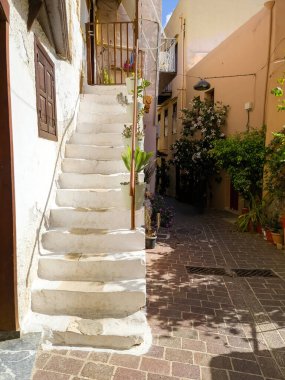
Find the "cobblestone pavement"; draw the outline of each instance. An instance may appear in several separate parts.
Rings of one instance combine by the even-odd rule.
[[[39,351],[34,372],[33,380],[81,380],[85,379],[108,380],[180,380],[184,379],[241,380],[285,379],[285,253],[276,250],[270,243],[263,240],[261,236],[237,232],[229,214],[212,212],[205,215],[194,216],[188,213],[188,208],[177,204],[178,215],[169,239],[160,241],[156,249],[148,252],[147,285],[148,300],[147,305],[148,320],[153,332],[153,346],[147,354],[140,357],[116,354],[76,351],[59,351],[45,352]],[[248,278],[232,277],[229,268],[270,268],[278,274],[281,278]],[[227,268],[228,276],[189,275],[186,270],[185,265]]]

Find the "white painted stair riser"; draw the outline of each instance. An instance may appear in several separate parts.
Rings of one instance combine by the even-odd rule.
[[[72,207],[91,208],[95,209],[97,208],[122,207],[122,196],[121,189],[116,189],[56,189],[56,204],[63,207]]]
[[[120,133],[102,133],[98,134],[88,133],[83,133],[75,132],[71,137],[69,141],[69,143],[74,144],[93,145],[112,146],[120,146],[120,147],[124,145],[123,142],[122,134]]]
[[[81,123],[95,123],[97,124],[102,123],[107,124],[116,122],[119,123],[131,123],[132,119],[130,114],[125,112],[126,113],[111,114],[107,113],[103,114],[89,113],[85,112],[83,113],[79,113],[78,118],[78,122]]]
[[[42,337],[43,343],[50,344],[57,346],[79,346],[103,348],[109,348],[117,350],[125,350],[142,343],[145,338],[145,334],[148,330],[147,321],[144,313],[140,311],[124,318],[84,319],[74,316],[48,316],[43,314],[30,312],[25,319],[23,325],[23,333],[36,332],[44,332]]]
[[[93,174],[105,174],[105,175],[109,174],[124,173],[127,171],[124,164],[122,160],[118,161],[102,160],[93,160],[70,158],[65,158],[62,162],[62,171],[66,173],[70,173]]]
[[[104,175],[98,174],[91,174],[69,173],[60,173],[58,183],[60,188],[78,189],[83,188],[87,189],[91,188],[100,189],[104,189],[119,188],[121,182],[126,182],[130,181],[130,174],[128,173]]]
[[[122,229],[130,229],[130,210],[110,209],[102,209],[97,211],[95,210],[83,208],[79,209],[61,207],[56,209],[52,209],[50,213],[50,228],[58,228],[56,227],[65,228],[88,228],[109,230]],[[136,225],[141,227],[144,223],[144,210],[142,209],[136,211]]]
[[[93,255],[84,255],[74,254],[41,256],[39,260],[38,273],[39,278],[56,281],[101,281],[105,282],[110,281],[139,279],[145,277],[145,255],[144,251],[140,251],[136,252],[127,252],[103,255],[101,254],[97,256]]]
[[[116,116],[120,114],[125,114],[127,113],[126,106],[120,105],[117,101],[111,105],[109,104],[99,104],[95,102],[90,101],[90,100],[85,98],[80,102],[79,113],[82,114],[88,113],[92,114],[97,115],[107,114]]]
[[[145,237],[143,229],[134,231],[124,230],[108,232],[101,230],[71,229],[70,231],[50,230],[42,235],[42,245],[44,249],[60,253],[61,252],[66,252],[70,253],[74,252],[79,253],[110,253],[130,251],[136,251],[143,250],[145,245]]]
[[[132,124],[131,122],[127,123],[122,122],[122,123],[115,122],[111,123],[102,123],[90,122],[92,123],[84,122],[79,122],[77,125],[76,132],[81,133],[122,133],[124,129],[124,125],[128,125],[128,126]]]
[[[121,155],[124,150],[123,146],[120,147],[104,146],[85,145],[79,144],[66,144],[65,157],[70,158],[90,159],[93,160],[121,160]]]
[[[44,314],[55,315],[72,315],[84,318],[100,318],[125,317],[138,311],[145,305],[146,298],[145,279],[103,283],[71,281],[51,281],[37,279],[33,285],[32,292],[32,311]]]
[[[123,94],[127,95],[126,85],[117,85],[107,86],[102,85],[90,86],[86,85],[84,88],[84,93],[87,94],[106,95],[116,95],[122,92]]]

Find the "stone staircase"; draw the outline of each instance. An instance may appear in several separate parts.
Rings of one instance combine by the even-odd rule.
[[[143,343],[148,330],[144,310],[146,297],[144,237],[144,230],[140,227],[134,231],[130,230],[130,211],[123,208],[121,196],[120,182],[129,181],[129,175],[125,170],[121,157],[123,149],[121,133],[125,123],[132,123],[125,108],[118,103],[115,95],[126,90],[124,86],[98,86],[87,88],[81,99],[77,128],[70,140],[66,145],[65,156],[62,163],[62,171],[59,175],[56,197],[56,207],[50,211],[49,229],[42,235],[41,243],[42,247],[38,265],[38,278],[32,283],[31,310],[24,323],[24,331],[44,331],[43,340],[54,345],[87,346],[115,349],[127,349]],[[143,209],[136,211],[137,226],[142,226],[144,222]]]

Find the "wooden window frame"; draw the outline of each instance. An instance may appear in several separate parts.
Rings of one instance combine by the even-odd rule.
[[[42,138],[53,141],[58,141],[57,118],[56,95],[56,85],[55,70],[55,66],[53,62],[47,53],[44,47],[35,35],[34,42],[34,50],[35,68],[36,90],[36,97],[38,124],[38,134],[40,138]],[[53,91],[54,116],[55,130],[55,134],[45,131],[41,129],[41,125],[40,108],[41,108],[39,98],[39,78],[37,64],[37,54],[39,50],[41,53],[52,68],[53,74],[53,84],[54,82]]]

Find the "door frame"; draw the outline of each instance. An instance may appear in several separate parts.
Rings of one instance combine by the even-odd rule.
[[[14,183],[13,153],[11,106],[10,81],[9,46],[9,14],[10,8],[7,0],[0,0],[0,81],[1,85],[0,94],[0,179],[0,240],[1,244],[0,251],[0,298],[1,302],[0,321],[0,331],[11,332],[19,329],[18,320],[17,283],[16,244],[15,206]]]

